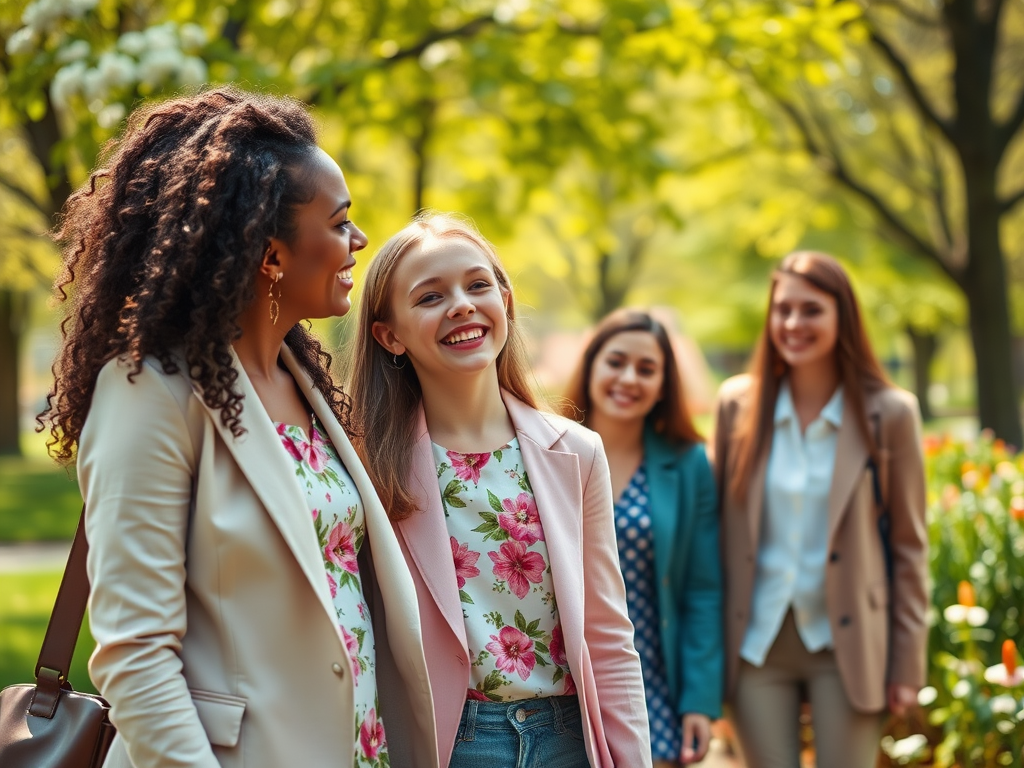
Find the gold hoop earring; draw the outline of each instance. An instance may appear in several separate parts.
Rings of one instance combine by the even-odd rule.
[[[273,325],[277,325],[280,309],[278,301],[282,294],[280,287],[276,299],[273,292],[275,286],[283,276],[283,273],[278,272],[275,276],[271,284],[268,292],[268,296],[270,300],[269,313]]]

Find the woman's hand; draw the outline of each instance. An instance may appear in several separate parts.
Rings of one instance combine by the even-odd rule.
[[[892,715],[901,718],[905,716],[909,708],[917,703],[918,690],[914,687],[896,683],[889,683],[887,687],[887,700],[888,708]]]
[[[688,713],[682,717],[682,740],[683,744],[680,756],[680,762],[685,765],[701,761],[705,756],[708,750],[710,741],[710,720],[708,716],[697,713]]]

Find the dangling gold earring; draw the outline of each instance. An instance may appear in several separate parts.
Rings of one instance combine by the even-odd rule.
[[[268,295],[270,299],[269,313],[272,324],[276,325],[278,320],[280,310],[278,300],[282,294],[280,288],[276,299],[273,293],[274,287],[283,276],[283,273],[278,272],[275,276],[269,290]]]

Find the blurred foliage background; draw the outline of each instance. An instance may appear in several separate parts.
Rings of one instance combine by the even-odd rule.
[[[0,16],[0,454],[20,451],[19,434],[43,402],[59,318],[45,298],[59,261],[44,236],[71,190],[86,181],[104,141],[117,134],[133,104],[225,80],[305,100],[323,125],[322,142],[347,172],[360,226],[379,244],[421,207],[464,210],[498,245],[513,274],[539,362],[551,333],[576,331],[621,304],[663,305],[675,311],[679,328],[704,349],[715,381],[741,368],[766,312],[766,278],[775,259],[800,246],[828,250],[843,259],[854,275],[878,351],[899,383],[918,392],[925,416],[970,414],[1012,444],[1022,444],[1019,402],[1024,353],[1024,0],[260,0],[157,2],[137,0],[7,0]],[[322,328],[336,342],[347,336],[345,321]],[[541,381],[556,387],[565,372],[540,369]]]
[[[768,276],[776,259],[796,248],[818,248],[837,255],[852,272],[877,351],[896,382],[917,392],[930,435],[952,431],[968,439],[928,438],[933,590],[932,666],[921,721],[897,726],[882,744],[892,764],[1019,765],[1024,674],[1018,670],[1024,585],[1024,465],[1020,413],[1024,345],[1024,0],[179,0],[8,0],[0,5],[0,458],[0,541],[67,539],[79,505],[73,482],[44,464],[42,442],[25,437],[45,399],[61,314],[47,298],[60,260],[46,236],[71,190],[86,182],[104,146],[138,103],[221,82],[293,96],[311,105],[322,127],[322,144],[341,162],[354,197],[353,215],[371,238],[370,251],[423,207],[464,211],[498,247],[511,271],[542,384],[556,392],[587,326],[623,303],[658,306],[685,338],[688,362],[709,381],[691,388],[705,408],[718,381],[742,368],[766,314]],[[58,576],[54,573],[0,573],[0,684],[28,678]],[[337,346],[351,333],[347,320],[317,326]],[[83,684],[84,641],[76,662],[76,682]]]

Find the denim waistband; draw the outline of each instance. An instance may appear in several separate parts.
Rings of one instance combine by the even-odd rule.
[[[552,727],[558,733],[563,732],[565,722],[579,721],[581,717],[578,698],[572,695],[503,702],[469,700],[465,703],[460,725],[465,727],[464,738],[472,739],[474,729],[499,730],[513,730],[520,733],[533,728],[545,726]]]

